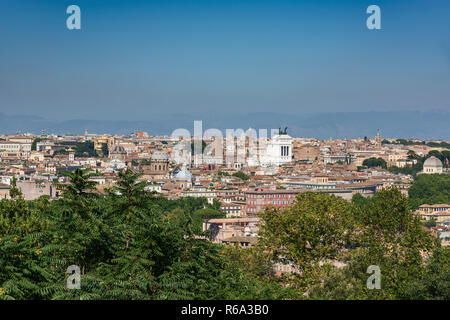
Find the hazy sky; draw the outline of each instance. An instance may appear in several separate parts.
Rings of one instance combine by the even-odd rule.
[[[383,110],[450,110],[450,1],[423,0],[387,1],[366,0],[306,1],[263,0],[243,1],[151,1],[83,0],[59,1],[0,0],[0,113],[38,115],[58,119],[88,118],[99,119],[147,119],[152,113],[169,114],[197,112],[240,113],[259,111],[290,113]],[[66,7],[76,3],[81,9],[82,29],[69,31],[66,27]],[[366,28],[366,7],[374,3],[381,7],[381,30],[371,31]]]

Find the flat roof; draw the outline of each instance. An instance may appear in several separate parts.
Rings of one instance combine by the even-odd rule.
[[[295,189],[289,189],[283,190],[277,189],[279,190],[270,190],[246,191],[245,193],[266,194],[285,194],[289,193],[290,194],[294,193],[297,194],[304,191],[305,190]]]
[[[261,218],[257,217],[245,217],[243,218],[227,218],[213,219],[207,220],[207,223],[229,223],[248,222],[259,222]]]

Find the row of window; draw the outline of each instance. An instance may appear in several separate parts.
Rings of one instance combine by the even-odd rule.
[[[211,197],[215,197],[215,195],[210,193],[185,193],[185,196],[188,197],[207,197],[207,198]]]
[[[248,198],[287,198],[295,197],[295,194],[268,194],[262,195],[250,194],[249,193]]]
[[[0,147],[0,149],[7,150],[7,149],[22,150],[31,150],[31,145],[29,146],[18,145],[6,144],[1,144]]]
[[[428,211],[434,212],[439,211],[447,211],[450,209],[447,207],[443,207],[439,208],[432,208]]]
[[[289,201],[291,200],[283,201],[277,200],[279,201],[268,201],[262,204],[273,204],[273,205],[278,204],[278,205],[283,204],[283,205],[287,204],[291,204],[293,202]],[[248,203],[251,205],[256,205],[257,203],[258,202],[254,201],[249,201]],[[258,203],[259,204],[260,204],[262,203]]]

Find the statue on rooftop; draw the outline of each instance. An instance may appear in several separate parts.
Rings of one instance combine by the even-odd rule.
[[[287,133],[287,127],[288,129],[287,125],[283,131],[280,126],[279,129],[279,135],[286,135]]]

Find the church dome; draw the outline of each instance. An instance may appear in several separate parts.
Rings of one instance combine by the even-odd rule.
[[[125,147],[123,147],[119,145],[114,145],[114,146],[110,152],[108,153],[113,154],[125,154],[127,153],[124,148]]]
[[[188,170],[184,169],[180,171],[175,175],[176,180],[177,179],[192,179],[192,175]]]
[[[433,167],[440,168],[442,167],[442,163],[439,159],[434,156],[429,157],[424,163],[424,166],[427,167]]]
[[[160,150],[156,151],[152,154],[151,159],[154,160],[168,160],[168,158],[169,158],[167,153],[163,151],[158,151]]]

